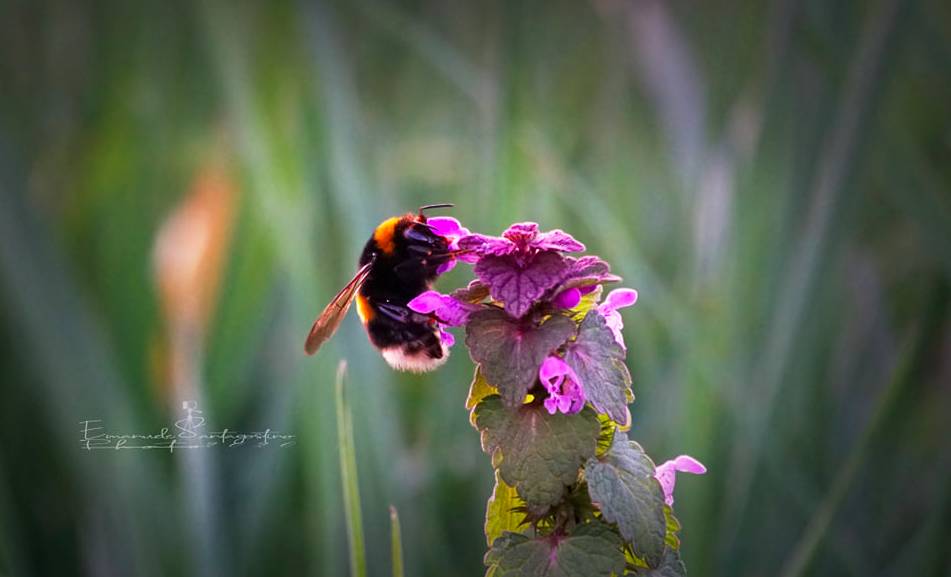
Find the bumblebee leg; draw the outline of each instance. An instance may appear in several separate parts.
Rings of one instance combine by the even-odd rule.
[[[437,236],[429,229],[425,232],[414,227],[407,228],[404,235],[407,239],[421,243],[430,247],[436,246],[445,240]]]
[[[379,312],[389,318],[400,323],[414,323],[427,322],[430,317],[414,312],[405,306],[388,303],[379,303],[375,305]]]

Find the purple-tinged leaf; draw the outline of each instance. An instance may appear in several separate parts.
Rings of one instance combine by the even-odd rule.
[[[489,287],[479,280],[472,280],[466,287],[457,289],[451,292],[450,295],[460,301],[474,304],[479,303],[489,296]]]
[[[625,559],[621,549],[621,539],[609,525],[597,520],[577,526],[568,535],[552,535],[533,538],[517,533],[505,533],[495,541],[485,557],[485,562],[492,577],[605,577],[622,574],[625,566]]]
[[[570,235],[559,229],[556,229],[551,231],[539,234],[534,239],[531,243],[531,247],[541,250],[555,250],[563,252],[581,252],[585,250],[585,245],[577,241]]]
[[[579,252],[585,250],[585,246],[563,231],[558,229],[539,234],[537,223],[525,222],[511,225],[499,238],[480,234],[470,234],[459,239],[458,244],[459,248],[480,256],[500,256],[512,254],[529,255],[539,251]]]
[[[624,433],[616,432],[610,450],[600,457],[590,459],[585,466],[585,475],[591,500],[602,512],[604,519],[617,524],[621,534],[632,546],[635,553],[651,567],[658,567],[663,560],[667,530],[663,492],[654,475],[654,465],[637,443],[630,441]]]
[[[578,258],[564,257],[567,262],[566,272],[558,289],[559,291],[567,289],[620,281],[621,277],[610,273],[610,267],[607,262],[596,256],[589,255]]]
[[[528,248],[532,243],[538,234],[538,224],[531,222],[514,223],[505,231],[502,233],[502,237],[510,241],[521,249]]]
[[[485,256],[474,266],[474,271],[481,281],[489,286],[492,298],[503,303],[506,310],[514,317],[520,318],[550,289],[560,282],[565,272],[564,259],[556,252],[542,252],[537,254],[523,257],[517,255],[495,256]]]
[[[538,369],[546,357],[573,336],[576,328],[572,320],[555,314],[539,326],[513,320],[503,310],[492,307],[473,313],[466,328],[466,344],[473,360],[480,365],[487,381],[497,388],[508,406],[515,407],[521,404],[527,392],[536,381]]]
[[[633,401],[633,394],[630,387],[632,380],[624,361],[625,351],[619,346],[601,314],[596,311],[590,311],[581,323],[576,340],[567,347],[564,359],[575,371],[583,384],[587,400],[601,413],[605,413],[613,420],[624,426],[628,425],[629,417],[628,404]]]
[[[519,495],[531,510],[542,510],[561,501],[567,486],[576,482],[581,466],[595,455],[600,426],[595,413],[587,407],[577,414],[567,415],[559,413],[551,415],[538,403],[524,404],[514,410],[505,406],[499,396],[491,396],[484,399],[475,409],[476,426],[481,433],[483,449],[497,465],[501,479],[517,489]]]

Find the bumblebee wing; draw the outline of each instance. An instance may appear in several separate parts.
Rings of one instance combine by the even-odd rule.
[[[319,348],[326,341],[335,333],[346,314],[355,296],[369,274],[372,262],[362,266],[348,283],[337,294],[325,308],[313,324],[305,343],[305,352],[310,355],[314,354]]]

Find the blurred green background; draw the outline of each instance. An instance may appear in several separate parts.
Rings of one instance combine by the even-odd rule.
[[[492,234],[521,219],[568,230],[641,292],[638,304],[624,313],[635,394],[633,434],[658,461],[688,452],[709,466],[706,477],[681,477],[676,496],[687,567],[694,576],[951,575],[951,5],[940,0],[664,2],[660,0],[528,1],[98,2],[3,0],[0,4],[0,348],[0,575],[345,575],[349,572],[334,401],[337,359],[346,357],[369,575],[390,574],[388,504],[400,510],[407,575],[481,575],[483,513],[493,475],[463,406],[473,367],[461,345],[444,368],[424,376],[396,374],[368,344],[354,314],[314,359],[302,353],[303,340],[316,313],[353,272],[358,253],[376,222],[427,203],[455,202],[451,213],[472,229]],[[276,430],[297,435],[294,447],[214,448],[186,452],[80,450],[79,421],[101,418],[113,432],[153,432],[178,420],[185,400],[197,400],[211,429]],[[462,265],[438,282],[446,290],[469,281]]]

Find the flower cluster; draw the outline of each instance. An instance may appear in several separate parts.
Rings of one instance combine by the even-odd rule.
[[[432,218],[428,224],[447,239],[455,257],[438,271],[450,270],[458,260],[473,264],[476,278],[468,286],[448,294],[427,290],[408,303],[410,309],[432,317],[449,347],[455,342],[447,327],[465,326],[468,351],[477,366],[467,406],[497,469],[496,487],[487,512],[486,531],[491,549],[485,559],[491,571],[522,561],[521,546],[547,548],[547,562],[583,566],[597,558],[602,565],[591,567],[591,574],[638,574],[659,569],[674,576],[682,572],[675,533],[679,526],[671,511],[676,472],[705,473],[703,465],[689,456],[680,456],[656,468],[640,446],[626,436],[630,427],[631,377],[626,366],[621,309],[636,304],[638,292],[629,288],[616,288],[603,297],[603,285],[620,281],[606,262],[595,256],[572,256],[586,247],[563,230],[541,231],[536,223],[516,223],[498,237],[471,233],[452,218]],[[587,537],[568,550],[558,545],[582,536]],[[515,509],[524,513],[523,523],[509,522]],[[516,575],[535,570],[527,566],[511,572]]]
[[[457,259],[474,264],[478,279],[464,291],[451,295],[427,290],[407,304],[414,311],[433,316],[448,346],[454,345],[455,339],[445,328],[467,324],[471,315],[483,308],[465,298],[475,293],[484,297],[486,293],[514,319],[521,319],[531,311],[572,310],[579,306],[583,297],[599,290],[601,283],[620,280],[611,274],[607,263],[596,257],[570,258],[562,253],[585,251],[585,246],[563,231],[540,232],[536,223],[516,223],[498,237],[470,233],[453,217],[430,218],[429,224],[450,241],[450,250],[461,251]],[[585,403],[584,382],[558,352],[551,352],[538,367],[537,375],[548,394],[543,404],[552,415],[557,411],[568,414],[580,412]],[[625,349],[622,333],[623,322],[618,309],[633,305],[638,297],[634,289],[615,289],[596,309],[620,347]],[[443,265],[447,271],[456,265],[454,259]]]

